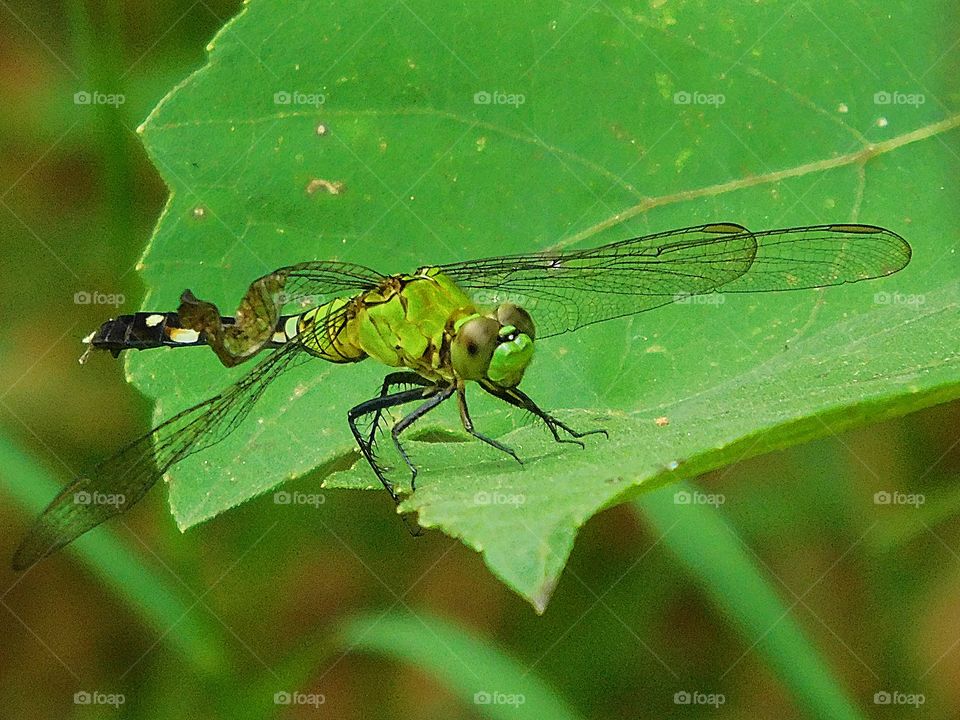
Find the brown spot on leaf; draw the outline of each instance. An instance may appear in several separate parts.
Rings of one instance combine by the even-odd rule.
[[[344,184],[339,181],[332,182],[324,179],[314,178],[307,184],[306,191],[308,195],[314,195],[319,191],[323,191],[333,195],[340,195],[344,188]]]

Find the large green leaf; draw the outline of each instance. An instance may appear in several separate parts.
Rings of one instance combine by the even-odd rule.
[[[940,33],[939,10],[892,3],[872,11],[845,1],[824,8],[780,2],[740,9],[705,3],[616,5],[588,3],[253,2],[211,42],[209,63],[171,92],[142,126],[143,139],[172,195],[141,266],[150,309],[172,308],[185,286],[230,312],[251,280],[281,265],[320,258],[365,263],[385,272],[407,271],[423,264],[575,244],[586,246],[675,227],[728,219],[756,228],[855,220],[888,226],[910,239],[916,256],[905,272],[886,280],[825,290],[761,296],[713,296],[723,302],[677,305],[542,342],[523,387],[533,398],[578,427],[607,427],[611,439],[589,437],[586,449],[559,445],[517,413],[478,397],[474,416],[481,428],[517,448],[526,465],[452,432],[429,432],[410,447],[422,471],[406,510],[482,552],[493,572],[543,610],[581,525],[595,512],[661,482],[960,395],[957,204],[952,189],[960,117],[951,109],[959,98],[944,91],[950,58],[931,46],[897,40]],[[370,363],[343,367],[313,361],[275,382],[239,433],[171,470],[171,507],[184,529],[315,467],[342,468],[355,458],[345,410],[374,394],[384,370]],[[225,371],[210,352],[149,352],[129,360],[130,380],[157,400],[157,420],[204,398],[245,371]],[[327,486],[374,488],[370,469],[360,465],[327,478]],[[424,424],[456,431],[453,408]]]

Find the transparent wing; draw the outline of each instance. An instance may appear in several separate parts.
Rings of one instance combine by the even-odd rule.
[[[327,261],[311,261],[281,268],[264,277],[278,276],[281,280],[282,288],[281,307],[292,305],[301,309],[314,305],[319,305],[333,298],[347,293],[351,294],[376,287],[385,276],[372,269],[358,264]]]
[[[144,495],[168,469],[190,455],[222,441],[239,426],[271,382],[293,367],[314,358],[294,341],[270,353],[238,381],[218,394],[179,413],[128,445],[85,475],[75,479],[61,491],[37,519],[15,553],[13,564],[18,571],[27,568],[106,520],[127,510],[140,500]],[[337,333],[345,320],[345,310],[327,317],[327,327]]]
[[[508,256],[440,266],[441,270],[485,305],[511,301],[528,309],[534,317],[538,337],[548,337],[602,321],[647,311],[692,295],[716,291],[747,292],[777,291],[829,286],[884,276],[901,270],[910,260],[910,246],[896,233],[871,225],[836,224],[772,230],[754,233],[737,224],[720,222],[625,240],[592,249]]]
[[[224,322],[221,311],[215,303],[199,299],[188,289],[183,292],[178,310],[178,321],[182,326],[203,333],[206,340],[227,367],[242,362],[273,343],[274,334],[281,322],[289,316],[283,312],[298,314],[311,307],[322,305],[337,297],[352,296],[377,286],[384,277],[375,271],[360,265],[335,262],[317,261],[282,267],[253,281],[241,299],[230,322]]]

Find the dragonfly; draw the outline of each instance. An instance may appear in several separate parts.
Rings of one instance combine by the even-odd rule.
[[[222,316],[216,305],[184,290],[176,312],[140,312],[111,319],[85,339],[90,350],[122,351],[169,347],[210,346],[224,366],[232,367],[263,355],[244,376],[215,395],[171,417],[64,487],[35,521],[15,553],[13,567],[23,571],[106,520],[130,509],[174,464],[223,440],[238,428],[273,380],[308,360],[348,365],[370,359],[390,368],[377,395],[347,410],[347,422],[363,457],[397,505],[402,497],[378,451],[378,437],[385,434],[390,409],[415,405],[388,429],[394,446],[411,474],[410,491],[415,491],[417,470],[401,440],[401,433],[449,399],[454,398],[466,433],[521,462],[513,448],[477,430],[469,413],[466,390],[473,386],[539,419],[557,442],[584,445],[584,437],[608,433],[605,429],[577,430],[542,408],[519,387],[539,342],[601,322],[641,313],[699,294],[791,291],[839,285],[889,276],[908,266],[912,247],[897,233],[874,225],[840,223],[752,232],[740,224],[723,222],[667,231],[590,248],[511,255],[420,267],[411,273],[386,275],[357,263],[312,261],[280,268],[252,282],[232,316]]]

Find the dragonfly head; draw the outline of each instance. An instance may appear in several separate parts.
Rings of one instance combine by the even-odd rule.
[[[522,307],[509,303],[503,303],[488,315],[473,314],[455,323],[451,351],[451,360],[455,374],[466,380],[487,380],[501,387],[509,388],[518,385],[533,356],[535,329],[532,318]]]

